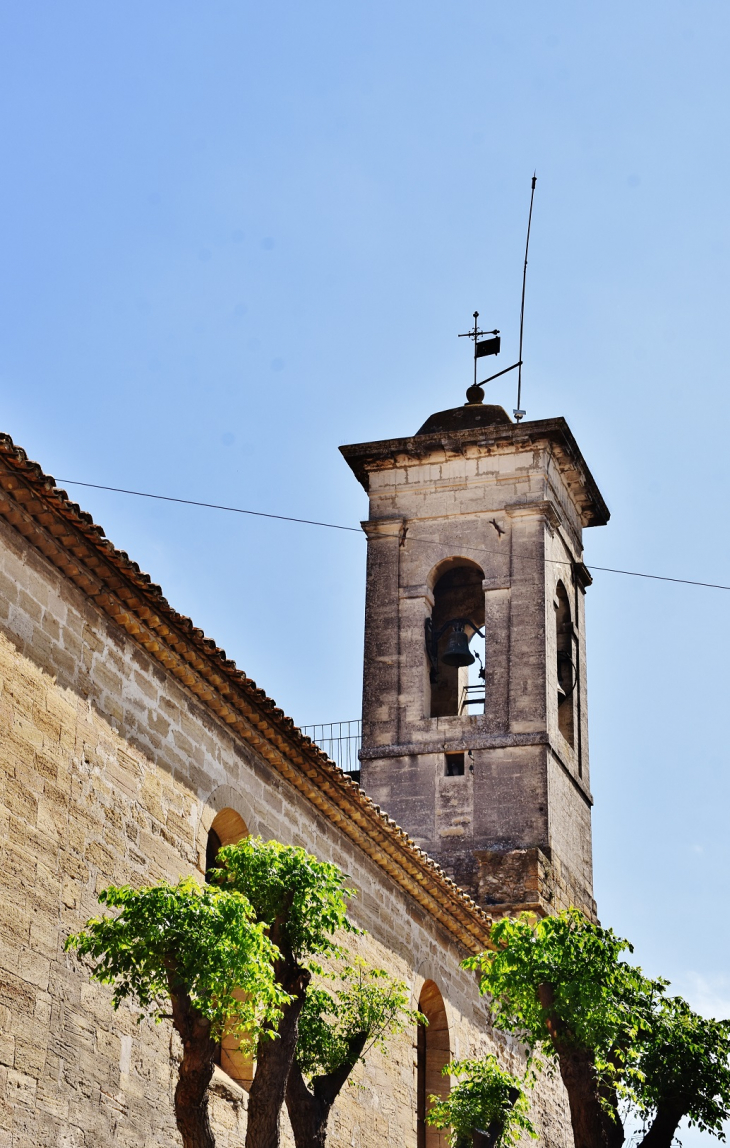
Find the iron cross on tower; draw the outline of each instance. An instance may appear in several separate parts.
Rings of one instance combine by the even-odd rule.
[[[482,357],[499,354],[501,343],[499,335],[499,330],[483,331],[478,327],[478,320],[479,314],[476,310],[473,314],[474,322],[473,330],[459,335],[458,337],[468,337],[474,339],[474,365],[473,386],[477,388],[477,360]]]

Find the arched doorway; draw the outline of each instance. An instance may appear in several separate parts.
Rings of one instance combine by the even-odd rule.
[[[446,1098],[450,1091],[450,1079],[442,1074],[442,1069],[451,1059],[448,1023],[443,998],[435,982],[427,979],[421,991],[418,1007],[428,1021],[428,1025],[418,1025],[417,1040],[417,1148],[448,1148],[449,1138],[445,1130],[439,1130],[426,1124],[425,1118],[428,1106],[428,1096],[433,1095]]]
[[[248,836],[249,831],[242,817],[232,808],[223,808],[215,817],[208,832],[206,847],[206,881],[208,871],[215,866],[218,851],[225,845],[234,844]],[[251,1057],[242,1053],[239,1048],[239,1038],[235,1035],[228,1035],[224,1033],[219,1050],[217,1062],[225,1073],[247,1090],[250,1088],[253,1078],[254,1065]]]

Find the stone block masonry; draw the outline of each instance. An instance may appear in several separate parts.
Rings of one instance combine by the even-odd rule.
[[[452,1056],[474,1055],[496,1047],[505,1065],[520,1065],[520,1049],[490,1033],[484,1003],[458,961],[488,941],[488,920],[356,789],[291,732],[282,715],[261,699],[246,736],[239,732],[234,679],[209,665],[202,638],[181,670],[185,631],[172,620],[157,590],[109,573],[93,556],[88,520],[47,497],[48,481],[15,469],[0,501],[0,919],[0,1148],[166,1148],[179,1142],[171,1108],[179,1050],[169,1025],[140,1024],[129,1006],[112,1012],[109,988],[93,984],[73,956],[63,953],[63,940],[98,911],[97,892],[108,883],[147,884],[192,873],[202,879],[208,828],[220,810],[235,810],[250,832],[301,845],[344,868],[357,891],[351,915],[369,933],[357,943],[364,955],[408,982],[415,1004],[426,981],[434,981],[444,999]],[[393,1040],[389,1058],[373,1053],[355,1074],[359,1087],[345,1089],[333,1112],[331,1144],[375,1148],[384,1142],[416,1148],[416,1031]],[[243,1144],[247,1094],[220,1071],[210,1089],[213,1119],[220,1148]],[[535,1105],[545,1144],[569,1148],[571,1141],[564,1094],[556,1082],[544,1079]]]
[[[368,558],[363,685],[362,785],[481,907],[496,915],[523,909],[546,913],[573,903],[594,916],[592,873],[584,609],[584,593],[590,579],[582,562],[582,529],[608,520],[607,508],[563,419],[513,425],[501,408],[472,403],[432,416],[414,437],[341,447],[342,453],[369,495]],[[448,643],[458,634],[484,659],[483,676],[469,683],[468,668],[449,663]]]

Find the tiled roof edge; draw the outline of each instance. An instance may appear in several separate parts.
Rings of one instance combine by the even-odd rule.
[[[161,589],[125,552],[116,549],[90,515],[81,509],[7,434],[0,434],[0,514],[140,645],[245,740],[448,931],[468,951],[477,952],[489,944],[490,917],[387,815],[345,774],[295,724],[204,632],[170,606]]]

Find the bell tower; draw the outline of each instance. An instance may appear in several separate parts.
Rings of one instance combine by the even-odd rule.
[[[481,388],[473,386],[465,405],[432,415],[414,436],[341,447],[344,457],[369,496],[369,518],[363,525],[368,541],[364,671],[362,787],[480,904],[495,915],[529,908],[541,913],[574,904],[593,916],[591,806],[588,748],[584,595],[592,579],[582,561],[582,528],[606,524],[610,514],[564,418],[513,423],[502,407],[485,405]]]

